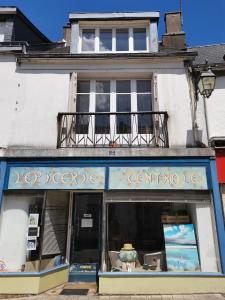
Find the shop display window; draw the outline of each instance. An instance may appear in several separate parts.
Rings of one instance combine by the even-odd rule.
[[[207,256],[204,248],[214,244],[214,237],[211,224],[206,225],[210,228],[204,230],[206,216],[211,214],[211,209],[209,205],[201,204],[172,203],[136,202],[131,203],[123,202],[107,204],[108,223],[107,230],[107,247],[106,256],[107,270],[113,272],[203,272],[207,271],[218,272],[218,263],[215,248],[209,249]],[[205,230],[209,230],[207,234]],[[210,219],[207,220],[210,224]]]
[[[68,208],[69,198],[67,192],[60,192],[51,191],[47,192],[13,192],[5,193],[3,200],[3,204],[0,221],[0,272],[38,272],[56,267],[66,262],[66,250],[68,215]]]

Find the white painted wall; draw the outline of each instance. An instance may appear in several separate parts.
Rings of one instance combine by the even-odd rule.
[[[209,138],[216,137],[225,137],[225,76],[221,76],[223,77],[217,77],[216,80],[216,84],[215,89],[212,94],[210,98],[206,99],[206,104],[208,119],[209,134]]]
[[[21,267],[26,261],[26,257],[27,251],[26,251],[28,220],[28,216],[30,200],[26,197],[17,195],[9,195],[4,197],[2,210],[1,215],[0,238],[0,260],[4,261],[9,271],[21,271]]]
[[[218,272],[218,267],[219,263],[217,259],[216,242],[215,244],[216,239],[214,237],[213,226],[212,221],[211,207],[210,203],[208,204],[203,204],[197,203],[199,204],[191,204],[190,209],[192,220],[195,225],[198,243],[198,248],[200,260],[201,270],[203,272]]]
[[[0,56],[0,74],[1,82],[0,105],[0,147],[5,148],[11,147],[20,148],[56,148],[57,136],[57,118],[58,112],[63,112],[67,111],[68,107],[69,77],[69,72],[53,70],[49,71],[26,70],[22,70],[16,65],[14,56]]]
[[[0,55],[0,138],[0,148],[6,148],[8,147],[12,132],[13,121],[15,117],[15,104],[17,100],[18,95],[17,91],[18,75],[16,72],[16,60],[14,56],[10,55]]]
[[[149,60],[109,60],[98,62],[84,60],[78,63],[64,64],[37,64],[24,63],[20,66],[16,66],[15,61],[11,56],[9,61],[1,62],[0,71],[0,77],[3,78],[3,87],[0,97],[0,132],[1,138],[0,143],[0,147],[29,148],[56,148],[57,136],[57,118],[58,112],[68,112],[69,88],[69,78],[71,72],[77,72],[80,78],[119,78],[151,78],[153,73],[157,73],[157,79],[158,109],[168,112],[169,116],[168,125],[170,147],[186,147],[187,143],[191,144],[192,128],[192,122],[188,82],[182,61],[164,61],[156,60],[150,63]]]
[[[191,102],[188,83],[185,71],[181,63],[177,69],[163,69],[158,71],[158,95],[159,111],[167,111],[169,116],[168,122],[169,142],[170,147],[184,148],[189,145],[193,144],[192,127],[192,123],[191,108],[190,104]]]

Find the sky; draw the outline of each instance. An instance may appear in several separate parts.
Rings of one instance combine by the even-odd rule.
[[[53,41],[61,40],[63,36],[63,31],[62,27],[68,22],[68,16],[70,12],[108,12],[112,11],[116,12],[131,11],[160,11],[159,34],[160,39],[165,30],[164,21],[164,16],[165,12],[176,11],[180,9],[180,0],[0,0],[0,6],[17,6],[30,20],[41,31],[49,38]],[[225,43],[225,0],[182,0],[183,20],[183,29],[186,33],[187,45],[192,46]]]

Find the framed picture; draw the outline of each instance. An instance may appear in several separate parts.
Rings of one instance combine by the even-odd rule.
[[[31,213],[29,216],[29,227],[38,227],[39,215],[40,214],[35,214]]]
[[[165,242],[166,245],[170,244],[187,245],[196,245],[196,239],[195,235],[194,226],[193,224],[182,224],[178,225],[174,224],[164,224],[163,227]]]
[[[40,227],[29,227],[28,230],[28,238],[31,237],[39,237],[40,233]]]
[[[29,251],[36,250],[37,246],[37,242],[36,238],[30,237],[29,237],[27,241],[27,250]]]
[[[176,245],[178,246],[166,246],[166,257],[167,269],[168,271],[181,272],[185,272],[185,271],[189,272],[193,272],[200,271],[199,257],[198,256],[197,246],[183,246],[185,245],[180,246]]]

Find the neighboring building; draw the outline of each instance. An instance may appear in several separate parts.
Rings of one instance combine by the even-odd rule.
[[[205,69],[209,66],[216,76],[216,82],[215,89],[209,99],[206,99],[205,104],[205,109],[204,111],[203,99],[199,96],[199,102],[198,115],[200,111],[204,112],[205,110],[206,117],[200,118],[204,123],[206,119],[208,130],[208,138],[210,146],[215,149],[217,165],[218,178],[220,185],[223,203],[224,211],[225,213],[225,124],[224,120],[225,114],[225,50],[225,44],[219,44],[217,45],[210,45],[191,48],[190,47],[190,51],[197,51],[198,55],[194,62],[194,68],[196,71]]]
[[[158,39],[159,12],[137,13],[72,13],[64,29],[66,42],[40,46],[28,45],[22,53],[7,53],[14,59],[14,63],[6,65],[4,71],[0,67],[0,75],[4,82],[0,97],[0,138],[1,174],[0,187],[2,202],[0,226],[0,282],[0,293],[39,293],[68,281],[97,281],[101,294],[135,294],[225,292],[225,235],[220,194],[216,173],[214,153],[207,145],[207,131],[201,118],[196,119],[193,81],[189,72],[197,53],[186,49],[184,32],[181,27],[181,13],[166,13],[166,32],[161,43]],[[136,250],[139,258],[132,249],[131,243]],[[133,259],[126,256],[132,253]]]

